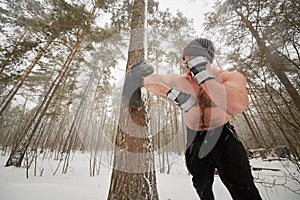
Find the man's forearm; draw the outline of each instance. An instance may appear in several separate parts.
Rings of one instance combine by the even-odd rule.
[[[173,79],[170,77],[166,77],[162,75],[150,75],[150,76],[144,78],[144,87],[149,91],[152,93],[160,95],[165,97],[173,102],[180,107],[184,112],[188,112],[195,104],[196,103],[196,99],[190,94],[181,91],[180,89],[176,88],[176,84],[174,84],[171,80]]]

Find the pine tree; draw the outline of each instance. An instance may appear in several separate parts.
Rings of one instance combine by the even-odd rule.
[[[151,139],[148,135],[146,108],[145,102],[142,101],[141,96],[135,96],[136,101],[140,102],[140,108],[129,108],[121,105],[121,111],[119,119],[119,124],[116,137],[115,150],[114,167],[111,179],[110,189],[108,199],[158,199],[158,195],[156,187],[156,178],[155,176],[152,143]],[[127,65],[126,70],[130,70],[131,66],[138,61],[144,58],[145,54],[144,38],[146,33],[145,29],[146,5],[145,1],[135,0],[131,11],[132,15],[130,27],[131,31]]]
[[[64,77],[68,73],[70,65],[73,60],[75,55],[88,31],[88,27],[84,24],[78,29],[77,41],[76,41],[60,71],[57,75],[54,80],[51,84],[48,90],[40,104],[36,110],[33,116],[29,121],[25,129],[22,137],[21,137],[12,151],[9,158],[6,163],[6,166],[10,166],[14,165],[15,166],[20,167],[27,149],[28,148],[32,138],[34,135],[53,97]],[[95,5],[88,16],[86,23],[88,25],[90,25],[92,19],[97,8]],[[59,26],[64,28],[63,24],[59,24]],[[69,4],[63,4],[68,5]]]

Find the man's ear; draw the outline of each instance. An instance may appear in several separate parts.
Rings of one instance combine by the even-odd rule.
[[[211,64],[211,61],[207,58],[206,57],[207,63],[210,67]]]

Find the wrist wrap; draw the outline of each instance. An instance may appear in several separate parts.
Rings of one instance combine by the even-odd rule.
[[[191,71],[191,73],[193,77],[197,83],[199,85],[206,81],[206,80],[213,79],[214,77],[211,73],[211,72],[206,69],[206,66],[207,62],[206,57],[200,56],[198,56],[188,61],[187,64]]]
[[[195,103],[196,102],[194,97],[192,95],[181,92],[180,90],[174,87],[168,92],[167,97],[167,98],[171,100],[177,104],[177,105],[181,107],[184,112],[187,112]]]

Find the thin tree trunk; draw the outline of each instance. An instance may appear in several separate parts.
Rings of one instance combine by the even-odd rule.
[[[61,70],[53,82],[41,103],[38,107],[33,117],[29,122],[26,127],[24,131],[24,135],[18,142],[16,146],[12,151],[8,160],[7,161],[5,166],[13,166],[20,167],[27,149],[31,140],[35,133],[37,128],[47,109],[51,101],[61,82],[69,70],[69,67],[74,58],[74,57],[78,50],[84,38],[87,33],[87,27],[82,27],[79,32],[77,39],[72,50],[68,56]],[[96,10],[98,6],[97,3],[91,10],[89,14],[89,19],[88,23],[91,23],[94,17]]]
[[[244,111],[242,114],[248,126],[253,137],[255,141],[258,146],[259,147],[263,147],[262,143],[261,142],[258,138],[257,135],[257,133],[253,127],[252,123],[250,122],[249,118]]]
[[[70,64],[72,61],[86,33],[86,30],[84,29],[75,44],[72,50],[64,64],[61,70],[53,82],[48,91],[43,99],[42,103],[40,104],[33,117],[27,125],[25,130],[24,131],[24,136],[18,141],[17,146],[13,149],[7,162],[5,166],[11,166],[13,165],[17,167],[20,167],[24,157],[26,151],[28,147],[32,137],[33,137],[38,126],[48,107],[65,74],[68,72]]]
[[[271,48],[267,47],[264,40],[259,35],[259,34],[252,25],[248,18],[240,12],[239,12],[236,7],[235,11],[241,18],[245,25],[250,31],[252,35],[255,39],[257,43],[259,50],[260,51],[262,55],[264,55],[266,60],[269,65],[269,66],[273,71],[284,86],[291,98],[298,111],[299,113],[300,111],[300,96],[296,89],[290,81],[282,68],[282,62],[280,59],[279,54],[274,51],[272,52]]]
[[[9,62],[10,60],[14,59],[14,55],[13,52],[15,51],[16,47],[16,46],[24,37],[27,34],[28,30],[29,29],[25,29],[20,35],[17,39],[17,40],[14,46],[9,50],[10,56],[7,58],[2,59],[4,60],[0,67],[1,68],[0,73],[1,75],[3,71],[4,71],[5,67]]]
[[[53,39],[51,40],[49,40],[38,54],[33,61],[25,70],[16,84],[10,91],[6,97],[5,97],[0,105],[0,117],[10,103],[13,98],[23,84],[25,80],[28,76],[34,67],[38,62],[52,43],[55,40]]]

